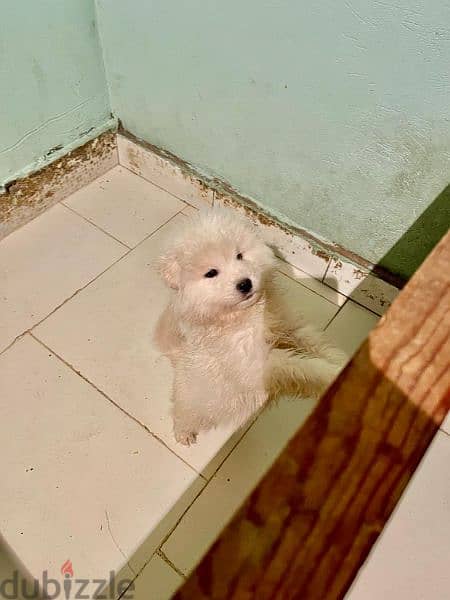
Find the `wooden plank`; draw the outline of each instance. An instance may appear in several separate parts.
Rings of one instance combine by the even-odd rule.
[[[309,419],[291,441],[175,597],[179,599],[276,599],[329,600],[342,598],[387,520],[449,408],[450,398],[450,233],[439,244],[408,284],[336,381],[326,393]]]

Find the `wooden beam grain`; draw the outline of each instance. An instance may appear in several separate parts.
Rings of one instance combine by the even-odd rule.
[[[450,234],[446,235],[407,285],[345,369],[323,397],[307,422],[297,433],[183,586],[174,597],[179,600],[226,599],[273,599],[332,600],[342,598],[385,524],[449,408],[450,398]]]

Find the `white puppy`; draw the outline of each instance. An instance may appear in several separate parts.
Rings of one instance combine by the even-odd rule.
[[[276,282],[276,260],[272,251],[259,237],[251,225],[224,209],[210,209],[186,221],[186,225],[161,259],[159,267],[164,280],[174,291],[173,300],[160,317],[155,333],[155,339],[161,351],[169,357],[174,367],[173,412],[175,438],[178,442],[188,445],[195,442],[198,433],[228,421],[241,425],[269,399],[284,393],[308,397],[319,397],[334,378],[344,360],[343,354],[325,342],[321,334],[305,323],[300,314],[290,308]]]

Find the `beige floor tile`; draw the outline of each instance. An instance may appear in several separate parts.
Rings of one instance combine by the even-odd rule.
[[[338,306],[304,286],[290,278],[280,273],[277,278],[281,291],[289,303],[305,317],[307,321],[315,325],[319,329],[324,329],[329,322],[338,310]]]
[[[378,316],[350,301],[348,301],[339,312],[326,329],[326,333],[331,340],[346,353],[349,358],[353,355],[379,320]]]
[[[126,248],[62,205],[57,205],[0,242],[0,351],[9,345],[17,336],[37,323],[65,300],[99,274],[126,252]]]
[[[169,413],[172,376],[171,363],[153,346],[152,333],[158,317],[169,300],[169,292],[153,267],[156,258],[160,255],[163,243],[170,235],[173,227],[185,218],[180,215],[152,236],[105,274],[39,326],[35,334],[128,412],[145,425],[199,472],[205,468],[220,450],[220,455],[207,472],[213,471],[223,458],[223,447],[234,431],[233,427],[226,426],[202,435],[197,444],[189,448],[175,442],[172,431],[172,421]]]
[[[263,412],[184,516],[175,530],[163,546],[163,551],[176,567],[186,574],[194,567],[222,529],[273,462],[290,438],[304,422],[316,404],[311,400],[292,400],[284,399],[277,406]]]
[[[449,435],[450,435],[450,413],[448,413],[441,426],[441,429]]]
[[[246,431],[250,428],[256,417],[254,417],[242,427],[235,431],[233,427],[224,428],[220,431],[225,431],[223,444],[215,455],[210,461],[202,470],[202,475],[209,480],[225,460],[241,439]],[[209,432],[207,435],[211,435]]]
[[[188,206],[167,192],[120,166],[118,166],[65,200],[64,204],[68,206],[128,246],[133,247],[177,213]]]
[[[443,432],[438,432],[390,520],[346,597],[349,600],[441,600],[450,597],[450,479],[449,475],[450,453],[450,439]]]
[[[279,270],[286,275],[312,291],[338,306],[342,306],[347,299],[347,297],[316,279],[307,273],[287,263],[280,261]]]
[[[104,577],[112,570],[118,571],[196,478],[195,473],[152,436],[90,386],[43,346],[27,335],[0,356],[0,379],[2,383],[0,434],[1,445],[0,458],[3,489],[8,491],[0,496],[0,529],[7,544],[31,574],[38,578],[45,568],[51,577],[61,578],[59,571],[62,563],[70,558],[76,576],[89,578]]]
[[[197,477],[189,487],[177,501],[173,507],[151,532],[132,556],[129,558],[128,563],[134,572],[139,572],[161,545],[164,540],[173,529],[184,513],[190,506],[207,483],[202,477]]]
[[[189,205],[186,205],[182,212],[182,214],[186,215],[187,216],[193,216],[197,214],[199,209]]]
[[[370,273],[366,269],[362,269],[348,262],[343,261],[337,258],[332,258],[324,280],[328,285],[379,315],[383,315],[392,303],[398,294],[399,290],[392,285],[376,277]]]
[[[122,592],[126,585],[126,580],[135,580],[135,574],[140,572],[149,561],[155,562],[153,556],[163,542],[174,528],[184,512],[188,509],[196,497],[202,490],[207,483],[202,477],[197,477],[192,484],[183,494],[178,500],[176,504],[152,531],[132,556],[128,559],[127,563],[115,577],[111,586],[105,588],[104,594],[107,600],[117,600],[120,591],[118,586],[121,586]],[[159,581],[157,577],[150,583],[146,575],[147,582],[149,585],[147,592],[148,594],[154,585],[153,594],[159,589]],[[135,600],[143,590],[142,585],[139,585],[137,596],[133,593],[133,589],[130,588],[129,593],[130,599]]]
[[[133,583],[134,589],[130,589],[127,593],[134,600],[169,600],[177,589],[183,583],[184,579],[159,556],[155,555],[136,579]]]
[[[392,304],[399,293],[399,289],[388,283],[370,274],[365,279],[358,284],[349,296],[354,300],[382,317]]]

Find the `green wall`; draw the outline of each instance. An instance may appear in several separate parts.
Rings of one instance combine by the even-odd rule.
[[[219,176],[285,221],[308,229],[317,236],[337,243],[374,262],[380,260],[450,181],[450,3],[446,0],[354,1],[350,2],[275,0],[180,1],[168,0],[96,0],[113,110],[129,131],[180,156],[208,174]],[[408,275],[418,263],[415,243],[404,250],[402,266],[395,260],[386,266]]]
[[[98,134],[112,124],[107,87],[96,26],[94,0],[5,0],[0,7],[0,187],[8,182],[40,167]]]

